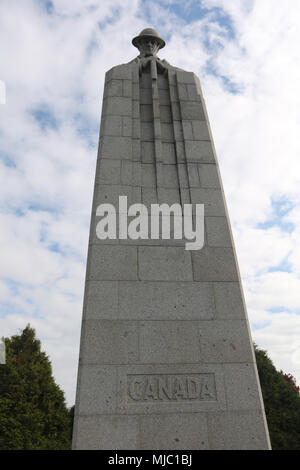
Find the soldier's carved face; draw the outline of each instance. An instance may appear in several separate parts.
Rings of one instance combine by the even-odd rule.
[[[157,53],[159,49],[159,42],[152,38],[141,38],[138,45],[138,48],[142,56],[155,56]]]

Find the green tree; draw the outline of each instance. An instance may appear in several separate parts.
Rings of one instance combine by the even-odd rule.
[[[300,402],[299,389],[296,384],[294,378],[289,374],[285,374],[281,371],[277,371],[266,351],[259,349],[255,344],[255,352],[265,409],[269,430],[272,447],[273,450],[300,450]]]
[[[0,450],[57,450],[70,449],[70,437],[71,417],[65,403],[64,394],[56,384],[52,375],[51,363],[45,353],[41,351],[40,341],[35,336],[35,331],[28,324],[20,335],[16,335],[5,339],[6,353],[6,364],[0,364]]]

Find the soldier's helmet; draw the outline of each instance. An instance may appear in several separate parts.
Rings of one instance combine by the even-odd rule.
[[[144,38],[149,39],[154,39],[158,42],[159,46],[159,49],[163,49],[161,48],[165,47],[165,42],[154,29],[150,28],[144,28],[140,33],[140,34],[132,39],[132,44],[136,47],[138,48],[139,42],[140,40]]]

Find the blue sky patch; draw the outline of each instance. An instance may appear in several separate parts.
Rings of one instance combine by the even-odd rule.
[[[269,321],[264,321],[260,323],[256,322],[257,323],[252,323],[251,321],[251,328],[253,331],[257,331],[267,327],[271,325],[272,324],[271,320],[267,320]]]
[[[58,208],[53,206],[51,206],[37,202],[33,202],[35,203],[29,203],[27,207],[27,208],[29,211],[40,212],[38,211],[48,212],[54,214],[58,212]]]
[[[47,13],[48,14],[52,14],[54,11],[54,6],[51,0],[36,0],[37,4],[41,6]]]
[[[154,0],[149,4],[147,0],[142,0],[141,7],[144,16],[151,21],[152,17],[151,6],[156,3],[158,5],[171,13],[187,24],[192,24],[192,23],[203,19],[207,17],[209,23],[218,23],[219,26],[223,28],[227,38],[234,39],[235,37],[235,33],[232,21],[229,15],[226,15],[222,9],[218,7],[208,8],[204,7],[202,0],[190,0],[183,2],[180,0],[170,3],[164,3],[159,0]]]
[[[54,114],[47,105],[41,105],[41,106],[35,109],[31,110],[31,114],[35,119],[40,127],[43,131],[50,129],[58,130],[58,122]]]
[[[87,143],[91,147],[96,147],[99,135],[99,121],[89,120],[86,115],[77,112],[73,119],[73,123],[76,127],[76,130],[79,136],[83,138]]]
[[[289,263],[286,258],[280,265],[270,267],[268,270],[268,272],[285,272],[290,273],[292,272],[292,268],[290,263]]]
[[[264,222],[257,224],[257,228],[261,229],[266,230],[273,227],[279,227],[283,232],[287,232],[292,233],[295,227],[293,223],[288,221],[287,223],[284,218],[295,206],[291,201],[284,197],[276,199],[274,198],[271,203],[272,205],[272,214],[270,218]]]
[[[54,11],[54,6],[52,2],[50,1],[46,1],[45,3],[45,7],[48,14],[52,14]]]
[[[278,307],[273,307],[268,309],[269,312],[272,313],[277,314],[275,313],[289,312],[293,312],[290,309],[284,306],[276,306]]]
[[[3,162],[5,166],[12,168],[16,168],[17,165],[16,164],[14,160],[14,156],[6,153],[2,151],[0,151],[0,161],[2,161]]]
[[[102,21],[98,22],[98,27],[101,31],[105,29],[108,25],[110,26],[118,22],[121,17],[121,12],[120,8],[112,8],[111,13],[106,17]]]
[[[206,49],[212,56],[206,64],[204,69],[207,74],[217,77],[222,83],[223,88],[229,93],[234,94],[242,93],[241,86],[233,82],[230,78],[220,74],[214,64],[214,57],[216,53],[223,48],[223,38],[231,40],[235,40],[235,31],[231,17],[228,15],[219,7],[207,8],[203,6],[203,2],[192,0],[184,2],[180,0],[171,3],[155,0],[149,4],[148,0],[142,0],[141,10],[143,10],[142,18],[146,18],[150,26],[156,27],[161,35],[160,26],[157,22],[156,17],[154,23],[152,18],[153,14],[150,7],[153,3],[158,5],[177,17],[179,21],[185,24],[191,24],[204,19],[204,25],[199,32],[200,38]],[[212,34],[212,24],[218,25],[219,29],[216,34]],[[168,33],[163,37],[168,41]]]
[[[63,252],[60,247],[59,243],[53,243],[48,247],[50,251],[62,254]]]

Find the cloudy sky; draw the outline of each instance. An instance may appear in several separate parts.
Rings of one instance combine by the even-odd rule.
[[[130,40],[145,27],[154,27],[166,39],[167,45],[159,55],[175,66],[194,72],[200,77],[216,146],[241,272],[253,339],[262,348],[267,350],[276,367],[294,375],[300,384],[300,144],[299,134],[300,114],[300,69],[299,36],[300,2],[293,0],[282,2],[270,0],[64,0],[1,0],[0,5],[0,79],[6,90],[6,104],[0,104],[0,337],[16,334],[29,323],[35,328],[43,348],[51,359],[56,380],[65,392],[69,407],[74,404],[87,247],[103,88],[104,73],[114,65],[127,62],[138,55]]]

